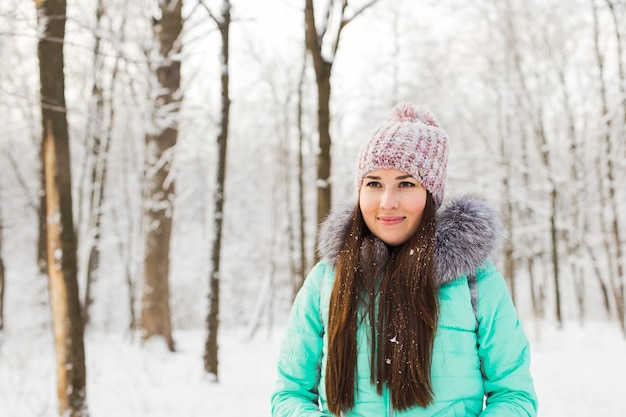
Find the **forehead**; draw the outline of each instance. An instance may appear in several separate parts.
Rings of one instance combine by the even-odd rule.
[[[365,176],[365,178],[388,179],[401,179],[412,178],[412,176],[405,172],[394,169],[388,169],[382,168],[384,169],[378,169],[368,172]]]

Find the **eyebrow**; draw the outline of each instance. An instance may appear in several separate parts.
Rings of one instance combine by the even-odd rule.
[[[401,180],[409,178],[413,178],[412,177],[411,175],[403,175],[395,178],[395,180]],[[381,178],[382,177],[371,175],[366,175],[366,178],[368,178],[376,180],[380,180]]]

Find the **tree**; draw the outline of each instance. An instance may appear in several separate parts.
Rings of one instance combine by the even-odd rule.
[[[3,219],[1,209],[0,211],[0,331],[2,331],[4,327],[4,311],[5,289],[5,271],[3,259],[2,255],[3,233]]]
[[[57,395],[59,403],[59,414],[63,416],[84,417],[88,415],[86,396],[86,372],[83,333],[77,278],[76,245],[72,208],[71,167],[68,127],[66,115],[63,42],[65,36],[66,0],[37,0],[36,4],[38,21],[43,30],[38,45],[41,89],[42,147],[46,217],[47,262],[55,339],[57,374]]]
[[[527,120],[529,136],[534,139],[541,166],[541,171],[544,175],[547,183],[545,190],[549,197],[549,241],[555,301],[555,316],[558,324],[562,327],[563,321],[561,294],[560,261],[558,226],[560,220],[558,206],[560,195],[551,143],[549,129],[546,122],[549,112],[546,108],[547,99],[533,92],[533,85],[542,85],[548,77],[536,70],[525,71],[525,64],[526,56],[523,49],[522,31],[515,22],[512,2],[506,2],[506,18],[509,23],[507,37],[509,44],[510,60],[516,104],[518,108],[519,117]],[[530,43],[540,43],[531,35]]]
[[[209,286],[207,323],[207,335],[204,356],[204,367],[206,372],[218,379],[218,367],[219,363],[218,350],[219,312],[220,266],[222,235],[222,229],[224,213],[224,187],[226,175],[226,165],[230,110],[229,73],[229,41],[231,17],[231,4],[229,0],[224,0],[221,9],[221,16],[214,15],[205,2],[201,2],[219,29],[221,36],[220,64],[221,71],[220,83],[221,87],[219,130],[217,138],[217,154],[216,181],[213,199],[213,236],[210,249],[210,258],[211,264],[209,276]]]
[[[331,144],[330,125],[331,73],[338,49],[341,34],[346,25],[365,10],[377,2],[377,0],[370,0],[355,11],[348,17],[347,12],[349,0],[329,0],[322,20],[318,24],[313,0],[306,0],[304,13],[305,21],[305,40],[307,49],[311,55],[316,77],[318,104],[317,114],[318,118],[319,152],[317,158],[317,225],[321,222],[327,214],[331,206]]]
[[[617,9],[620,3],[616,4],[613,0],[604,0],[607,6],[612,19],[614,35],[615,39],[617,71],[619,83],[618,84],[621,97],[622,119],[623,124],[621,130],[626,129],[626,70],[624,61],[625,47],[620,30],[624,27],[619,21],[623,22],[624,14],[626,10],[623,3],[621,3],[622,12],[620,18],[620,14]],[[626,148],[624,151],[626,157]]]
[[[304,89],[306,70],[306,47],[302,59],[302,65],[299,77],[298,85],[297,118],[298,141],[297,158],[297,186],[298,218],[298,231],[299,239],[298,243],[299,253],[299,262],[294,273],[292,285],[292,301],[294,300],[305,279],[308,266],[306,247],[306,231],[305,227],[306,219],[305,213],[304,182],[304,176],[303,145],[305,141],[305,135],[303,123],[303,111]]]
[[[598,17],[598,5],[592,0],[592,4],[594,24],[594,49],[597,67],[599,91],[601,103],[600,119],[604,121],[604,129],[601,139],[601,152],[598,158],[598,168],[600,183],[599,199],[602,207],[607,208],[601,211],[601,225],[604,237],[604,245],[607,256],[610,281],[618,317],[622,331],[626,336],[625,296],[624,269],[622,265],[623,254],[618,217],[619,213],[616,191],[615,145],[613,141],[613,126],[615,122],[611,116],[606,77],[605,57],[601,49],[599,37],[601,29]],[[622,78],[620,84],[625,83]],[[622,142],[624,135],[620,135]]]
[[[84,243],[89,245],[86,265],[83,310],[83,318],[85,325],[89,322],[90,316],[89,309],[93,302],[92,285],[96,280],[100,262],[100,246],[103,208],[105,197],[105,189],[111,141],[111,133],[114,108],[106,97],[104,89],[104,64],[105,58],[103,52],[100,32],[104,29],[102,21],[105,11],[103,0],[98,0],[96,6],[96,27],[98,31],[95,35],[94,52],[94,62],[92,86],[92,103],[90,125],[90,142],[88,148],[88,154],[85,162],[89,174],[83,177],[89,182],[86,186],[88,196],[86,238]],[[112,81],[116,79],[117,65],[113,70]],[[107,104],[109,109],[107,113]]]
[[[172,336],[169,301],[169,263],[175,183],[172,165],[178,134],[177,116],[182,98],[180,89],[181,49],[180,35],[183,29],[182,8],[183,0],[158,1],[160,16],[154,20],[153,29],[158,45],[158,53],[155,64],[156,86],[154,95],[153,122],[152,130],[146,133],[146,160],[144,184],[144,223],[145,227],[144,282],[141,317],[142,336],[144,340],[157,336],[162,337],[170,350],[174,350],[174,341]]]
[[[623,235],[620,231],[620,220],[624,220],[618,208],[618,199],[615,188],[615,178],[620,176],[613,171],[617,171],[615,160],[620,161],[618,156],[611,154],[611,147],[608,147],[607,154],[609,165],[608,169],[609,175],[609,188],[610,204],[613,214],[613,218],[611,224],[611,232],[614,242],[617,267],[618,291],[618,303],[621,299],[621,304],[618,308],[619,320],[624,334],[626,335],[626,255],[623,249]],[[616,4],[611,0],[605,0],[612,18],[614,34],[616,46],[616,54],[618,82],[621,99],[621,103],[622,119],[615,122],[619,125],[616,134],[617,140],[623,141],[626,134],[626,71],[624,61],[624,45],[620,30],[624,27],[619,23],[623,17],[624,9],[622,5],[622,17],[620,18],[616,9]],[[622,148],[625,157],[626,155],[626,149]]]
[[[266,52],[260,53],[253,48],[254,43],[250,42],[251,49],[247,52],[261,69],[261,77],[254,85],[264,85],[271,96],[263,101],[263,108],[275,116],[269,129],[273,138],[278,141],[275,163],[272,164],[276,169],[275,184],[271,193],[271,219],[268,223],[270,234],[266,247],[268,248],[269,270],[261,282],[254,308],[249,315],[248,338],[253,338],[265,318],[268,329],[271,331],[274,319],[273,307],[276,299],[276,289],[283,286],[276,284],[281,272],[287,272],[292,290],[292,302],[304,281],[307,261],[306,250],[306,231],[304,183],[304,143],[308,140],[303,118],[304,108],[304,90],[306,82],[306,49],[300,41],[302,60],[284,62],[278,56],[274,59],[270,58]],[[285,271],[280,264],[289,265]],[[259,142],[267,143],[265,139],[259,139]]]

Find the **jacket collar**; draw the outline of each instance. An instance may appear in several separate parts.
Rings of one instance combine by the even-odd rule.
[[[497,211],[484,200],[473,196],[468,195],[453,200],[444,207],[439,209],[436,218],[436,239],[434,251],[435,269],[435,278],[438,285],[442,286],[454,280],[461,275],[471,273],[487,259],[493,257],[500,244],[502,233],[500,217]],[[322,260],[335,266],[340,251],[347,236],[351,221],[355,204],[344,204],[333,208],[320,227],[318,242],[318,252]],[[374,246],[374,253],[378,253],[380,257],[386,256],[386,245],[375,237],[366,244]]]

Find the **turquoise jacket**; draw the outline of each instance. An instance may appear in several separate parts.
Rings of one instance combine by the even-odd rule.
[[[530,360],[529,343],[524,333],[504,280],[486,256],[492,252],[499,229],[494,223],[497,216],[478,200],[464,199],[454,203],[438,217],[435,257],[438,273],[440,312],[432,359],[432,380],[435,399],[427,408],[417,407],[401,412],[393,410],[387,390],[380,396],[370,381],[368,326],[358,328],[357,385],[354,408],[344,415],[352,417],[417,416],[484,416],[536,416],[537,400],[529,370]],[[272,401],[272,415],[276,417],[332,416],[326,407],[324,370],[326,366],[327,341],[326,329],[330,296],[335,278],[334,260],[345,230],[346,216],[330,215],[335,218],[331,226],[322,227],[322,234],[340,237],[331,246],[320,244],[325,257],[310,272],[293,305],[278,360],[278,376]],[[473,311],[471,291],[477,288],[477,314]],[[470,227],[459,231],[457,223],[461,220],[467,225],[468,218]],[[477,286],[469,285],[467,277],[475,275]],[[455,276],[460,268],[469,270]],[[466,236],[466,229],[472,232]]]

